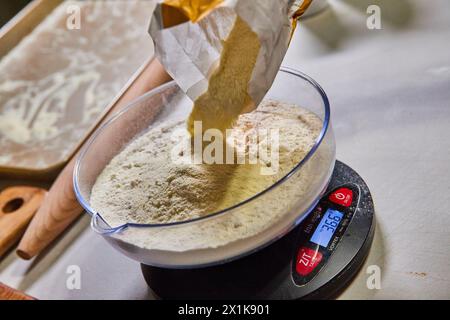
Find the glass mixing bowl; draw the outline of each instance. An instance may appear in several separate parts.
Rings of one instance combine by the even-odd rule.
[[[287,68],[281,68],[266,98],[272,99],[301,106],[313,112],[322,120],[323,126],[314,146],[309,152],[287,175],[265,190],[234,206],[204,217],[182,222],[163,224],[140,224],[128,223],[114,228],[109,226],[101,216],[102,212],[97,212],[90,205],[91,190],[97,178],[108,163],[132,141],[157,124],[167,120],[184,120],[189,114],[192,103],[175,82],[171,82],[151,91],[138,99],[116,115],[96,132],[83,149],[77,161],[74,173],[74,187],[78,200],[92,218],[91,227],[117,249],[128,257],[147,265],[169,268],[191,268],[228,262],[261,249],[284,235],[300,223],[315,206],[325,191],[334,168],[335,158],[335,141],[330,122],[330,113],[329,102],[323,89],[311,78],[297,71]],[[251,227],[243,226],[238,234],[232,230],[249,212],[256,215]],[[223,230],[231,231],[223,234]]]

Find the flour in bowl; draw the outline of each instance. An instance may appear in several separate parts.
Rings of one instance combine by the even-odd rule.
[[[181,140],[190,141],[191,137],[184,122],[165,123],[155,126],[132,142],[108,164],[98,178],[92,190],[90,201],[92,208],[99,213],[110,226],[118,226],[126,223],[155,224],[184,221],[206,216],[238,204],[265,190],[290,172],[310,151],[317,139],[322,128],[322,120],[310,111],[294,105],[266,100],[253,112],[241,115],[232,128],[232,136],[254,129],[278,130],[279,134],[279,164],[277,172],[271,175],[261,174],[261,168],[273,165],[262,160],[256,164],[209,164],[179,163],[172,158],[172,151]],[[288,208],[291,197],[297,197],[306,190],[310,177],[305,175],[303,185],[285,183],[271,194],[262,196],[255,208],[251,202],[247,207],[243,206],[239,213],[221,216],[217,221],[211,220],[185,228],[168,228],[160,230],[144,228],[136,232],[122,233],[121,239],[141,247],[180,251],[219,246],[257,234],[278,220]],[[248,152],[251,141],[245,141],[244,149]],[[181,133],[173,140],[173,136],[176,131]],[[258,140],[259,145],[266,142]]]

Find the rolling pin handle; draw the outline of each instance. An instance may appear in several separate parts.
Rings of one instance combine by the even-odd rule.
[[[127,228],[127,224],[123,225],[113,228],[110,227],[100,215],[99,213],[95,213],[92,217],[91,222],[91,228],[97,233],[101,235],[110,235],[114,234],[119,233],[125,229]]]

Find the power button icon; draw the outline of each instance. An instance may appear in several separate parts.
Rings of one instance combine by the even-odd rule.
[[[329,200],[337,204],[345,207],[349,207],[351,205],[353,198],[353,193],[350,189],[346,188],[340,188],[335,191],[329,196]]]
[[[343,193],[339,192],[335,194],[335,198],[339,200],[343,200],[345,199],[345,195]]]

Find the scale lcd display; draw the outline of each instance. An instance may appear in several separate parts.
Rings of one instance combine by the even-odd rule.
[[[310,241],[323,247],[327,247],[338,226],[344,215],[343,213],[337,210],[332,209],[328,209],[313,234]]]

